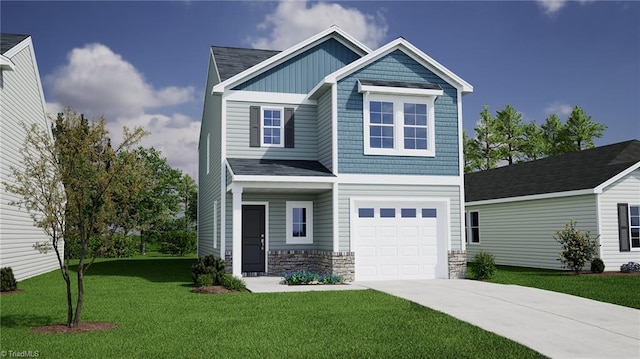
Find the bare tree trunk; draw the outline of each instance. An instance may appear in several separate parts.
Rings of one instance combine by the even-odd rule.
[[[75,314],[72,327],[78,327],[80,322],[81,314],[83,308],[84,288],[83,284],[84,274],[84,269],[83,271],[84,263],[84,259],[81,259],[81,262],[79,263],[78,270],[77,284],[78,288],[77,300]]]

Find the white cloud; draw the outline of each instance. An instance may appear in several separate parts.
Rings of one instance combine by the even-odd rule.
[[[194,101],[194,87],[179,87],[171,86],[157,89],[153,87],[133,65],[107,47],[101,44],[90,44],[80,48],[75,48],[69,54],[67,63],[44,78],[44,82],[50,92],[47,110],[54,115],[67,105],[71,106],[88,117],[105,116],[113,140],[117,143],[122,137],[122,127],[142,126],[152,134],[144,139],[142,145],[152,146],[161,151],[171,165],[179,168],[193,176],[197,173],[197,146],[200,123],[184,115],[177,113],[170,115],[158,113],[160,108],[173,106]]]
[[[558,13],[570,0],[535,0],[547,15],[553,15]],[[596,1],[594,0],[579,0],[577,2],[582,5]]]
[[[545,112],[547,115],[554,114],[554,113],[559,116],[562,117],[567,116],[572,112],[573,108],[574,107],[570,105],[565,103],[558,102],[554,102],[554,103],[549,105],[545,108]]]
[[[388,27],[384,16],[380,13],[373,15],[364,13],[355,8],[347,8],[340,5],[322,2],[310,4],[305,0],[301,1],[284,0],[279,3],[274,12],[267,15],[262,23],[257,26],[259,30],[269,32],[266,37],[249,38],[249,42],[253,48],[276,49],[282,50],[308,38],[332,26],[336,25],[369,47],[374,49],[380,46],[386,35]]]

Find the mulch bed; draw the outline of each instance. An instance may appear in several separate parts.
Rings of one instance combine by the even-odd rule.
[[[72,328],[67,327],[66,324],[57,324],[38,327],[32,328],[32,332],[39,333],[78,333],[87,332],[102,331],[112,329],[117,327],[116,324],[107,322],[80,322],[78,327]]]
[[[21,289],[15,289],[17,290],[9,291],[4,291],[0,292],[0,296],[9,295],[15,294],[22,293],[25,291]]]
[[[190,291],[194,293],[207,294],[223,294],[234,293],[234,291],[232,291],[222,286],[205,286],[201,287],[197,287]]]

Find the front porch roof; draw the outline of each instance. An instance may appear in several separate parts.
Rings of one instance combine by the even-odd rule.
[[[228,158],[227,161],[234,175],[239,176],[307,176],[336,177],[329,170],[318,161],[302,160],[280,160],[258,159],[246,159]]]

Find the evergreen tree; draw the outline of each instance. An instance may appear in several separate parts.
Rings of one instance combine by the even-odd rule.
[[[573,152],[595,147],[594,138],[601,138],[607,127],[606,125],[591,121],[591,116],[586,115],[583,109],[578,106],[575,106],[568,118],[564,128],[564,139],[567,152]]]

